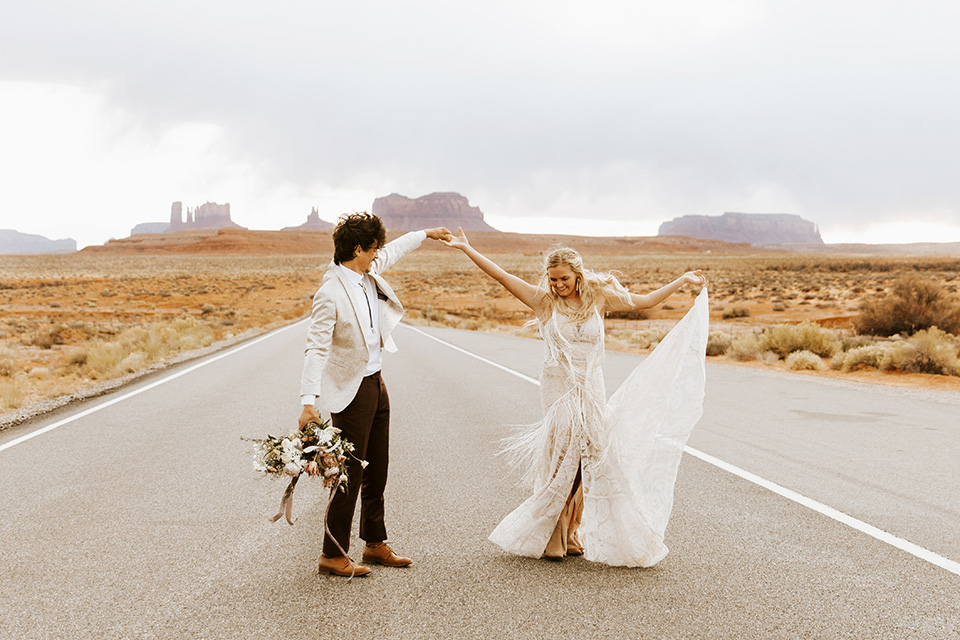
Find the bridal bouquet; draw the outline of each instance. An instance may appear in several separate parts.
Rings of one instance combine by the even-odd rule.
[[[302,430],[297,430],[287,436],[279,437],[268,435],[265,439],[243,438],[257,444],[254,462],[254,470],[279,477],[284,475],[296,478],[304,472],[309,462],[315,462],[320,466],[325,487],[330,488],[336,487],[345,492],[348,479],[347,471],[344,465],[348,455],[353,456],[354,445],[340,436],[340,430],[329,425],[329,421],[325,420],[321,423],[311,422]],[[362,466],[366,466],[365,461],[361,461]]]
[[[292,508],[292,497],[297,482],[309,463],[316,462],[320,468],[324,486],[331,489],[331,501],[336,489],[346,492],[348,474],[345,465],[348,456],[356,458],[353,453],[355,447],[351,442],[341,437],[340,430],[330,425],[328,420],[319,423],[312,421],[302,430],[297,430],[285,437],[268,436],[262,439],[248,438],[242,439],[256,443],[254,470],[276,477],[288,476],[290,480],[281,500],[280,511],[270,519],[273,523],[285,514],[288,523],[293,525]],[[365,468],[368,462],[361,460],[361,466]]]

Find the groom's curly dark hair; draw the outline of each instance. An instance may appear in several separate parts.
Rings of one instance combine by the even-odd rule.
[[[386,244],[386,231],[381,220],[378,216],[365,212],[356,212],[351,214],[345,214],[339,220],[333,232],[334,250],[333,262],[338,265],[355,257],[355,250],[358,245],[365,251],[374,247],[381,248]]]

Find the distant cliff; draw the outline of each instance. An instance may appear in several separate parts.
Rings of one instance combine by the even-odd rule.
[[[193,209],[187,208],[185,221],[182,214],[182,203],[178,201],[172,204],[170,222],[167,232],[173,232],[188,229],[199,229],[244,228],[232,221],[229,203],[220,204],[208,202]]]
[[[335,225],[319,218],[319,213],[316,207],[313,207],[310,214],[308,216],[306,222],[298,226],[292,227],[284,227],[282,231],[320,230],[332,229]]]
[[[455,232],[458,226],[467,231],[497,231],[483,220],[483,215],[479,208],[470,206],[466,197],[454,192],[439,192],[413,199],[395,193],[388,196],[375,199],[371,211],[382,219],[387,229],[392,229],[409,231],[443,226]]]
[[[8,229],[0,229],[0,254],[35,254],[75,252],[77,248],[76,240],[69,239],[52,240],[40,235],[21,233],[17,231]]]
[[[701,216],[693,215],[683,216],[661,224],[657,235],[664,236],[685,236],[695,238],[717,240],[728,242],[745,242],[753,244],[824,244],[818,229],[814,223],[792,214],[750,214],[729,212],[719,216]]]
[[[169,223],[157,222],[146,222],[137,224],[131,231],[131,235],[168,233],[192,229],[215,229],[228,228],[245,229],[231,220],[230,203],[221,204],[209,202],[194,208],[187,208],[185,219],[182,201],[177,201],[172,203]]]

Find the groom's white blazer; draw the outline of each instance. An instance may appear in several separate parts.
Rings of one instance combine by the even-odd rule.
[[[300,391],[301,395],[315,395],[317,409],[330,413],[339,413],[352,402],[361,384],[370,355],[360,322],[367,317],[367,309],[358,309],[348,290],[349,284],[343,273],[344,267],[331,263],[323,278],[323,282],[313,299],[312,319],[308,331]],[[378,307],[382,349],[392,352],[397,350],[391,334],[403,315],[403,307],[392,289],[380,275],[400,258],[420,246],[426,235],[423,231],[408,233],[385,245],[380,251],[369,272],[377,287],[379,302]]]

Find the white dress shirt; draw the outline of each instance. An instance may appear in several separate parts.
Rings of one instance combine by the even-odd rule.
[[[358,273],[342,265],[342,272],[349,284],[348,291],[353,300],[368,349],[369,355],[364,376],[371,375],[380,371],[382,364],[382,358],[379,310],[379,301],[376,293],[376,285],[373,279],[366,273]],[[308,395],[301,395],[301,401],[303,405],[313,405],[316,401],[316,396]]]
[[[341,265],[345,276],[350,283],[349,289],[355,305],[370,355],[367,364],[365,375],[371,375],[380,371],[382,364],[382,357],[378,306],[379,302],[376,292],[376,285],[372,278],[366,273],[358,273]]]

